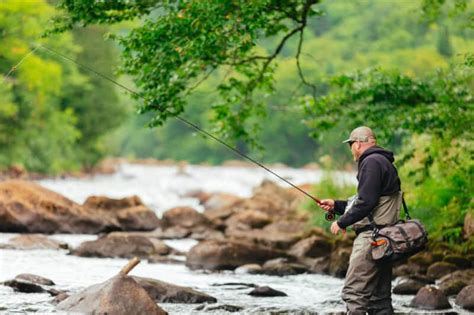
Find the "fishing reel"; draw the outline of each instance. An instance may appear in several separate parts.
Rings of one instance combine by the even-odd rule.
[[[330,222],[331,222],[335,221],[336,217],[336,213],[334,211],[330,210],[325,213],[325,219]]]

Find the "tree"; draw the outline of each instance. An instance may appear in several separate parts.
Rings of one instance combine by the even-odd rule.
[[[139,111],[144,112],[152,111],[154,115],[151,125],[161,125],[167,118],[179,115],[186,109],[185,97],[194,90],[197,85],[215,71],[223,68],[227,73],[223,81],[217,87],[221,100],[213,106],[215,128],[224,138],[236,140],[240,139],[256,146],[255,133],[260,125],[251,118],[265,115],[265,104],[254,100],[254,94],[258,91],[272,92],[273,86],[273,62],[291,37],[299,35],[299,44],[296,55],[300,54],[304,30],[307,24],[308,17],[320,13],[312,8],[319,0],[282,0],[232,1],[209,0],[179,1],[110,1],[104,2],[63,0],[59,6],[66,10],[67,14],[56,19],[56,30],[64,30],[77,24],[112,23],[135,18],[144,18],[143,25],[131,31],[129,35],[117,37],[123,48],[124,72],[133,76],[139,91],[136,96],[145,101]],[[280,40],[274,49],[267,53],[255,48],[257,40],[263,37],[268,37],[280,36]],[[307,83],[300,70],[302,81]]]

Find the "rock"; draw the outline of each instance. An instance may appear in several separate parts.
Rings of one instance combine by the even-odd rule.
[[[235,269],[234,272],[237,274],[261,274],[262,272],[262,266],[258,264],[245,264],[247,265],[243,265]]]
[[[37,275],[25,273],[21,274],[20,274],[15,277],[15,280],[24,281],[39,285],[44,285],[48,286],[55,285],[55,283],[51,280]]]
[[[458,269],[455,265],[450,263],[444,262],[437,262],[429,266],[427,272],[427,276],[433,279],[439,279],[446,275],[455,271]]]
[[[242,199],[243,198],[237,197],[237,196],[225,193],[212,193],[203,203],[205,209],[205,213],[210,211],[211,210],[227,208],[231,206],[238,201]]]
[[[37,284],[29,282],[29,281],[13,279],[14,280],[10,280],[3,282],[3,285],[8,286],[12,288],[16,291],[18,292],[29,293],[38,293],[47,292],[44,288]]]
[[[474,215],[472,212],[468,212],[470,213],[467,213],[464,220],[464,224],[462,232],[463,238],[467,240],[474,235]]]
[[[451,306],[446,296],[440,291],[434,287],[430,286],[425,286],[420,289],[413,300],[411,302],[410,306],[421,309],[432,310],[448,309],[452,307]]]
[[[345,277],[348,269],[349,264],[349,260],[351,253],[352,249],[343,247],[344,248],[337,248],[331,253],[330,257],[329,270],[329,274],[337,277],[341,278]]]
[[[300,258],[305,257],[316,258],[326,256],[331,253],[332,246],[330,242],[327,238],[316,236],[312,236],[302,240],[292,246],[288,253],[296,257]]]
[[[308,268],[305,266],[300,264],[294,263],[289,262],[287,258],[278,258],[267,261],[263,264],[262,269],[262,273],[269,275],[284,276],[301,274],[307,272]]]
[[[439,280],[439,288],[446,296],[455,295],[459,293],[464,287],[474,283],[474,269],[468,269],[456,271],[447,275],[443,277]]]
[[[195,310],[200,311],[211,312],[220,311],[233,313],[234,312],[239,312],[243,310],[244,308],[240,306],[224,304],[216,305],[208,305],[204,304],[195,308]],[[216,313],[219,314],[220,312]]]
[[[209,240],[205,241],[202,241],[190,249],[186,258],[186,266],[192,269],[200,269],[219,270],[228,269],[232,270],[242,265],[253,263],[260,264],[268,260],[279,257],[287,257],[284,253],[270,248],[246,242],[229,240]]]
[[[88,241],[84,242],[77,248],[71,251],[71,254],[84,257],[115,257],[130,258],[135,256],[142,257],[147,257],[155,255],[169,255],[173,250],[161,241],[156,239],[138,235],[125,233],[116,233],[104,236],[94,241]]]
[[[231,227],[227,228],[225,233],[227,237],[239,239],[248,241],[278,249],[285,250],[289,248],[305,236],[305,232],[308,227],[305,222],[290,220],[292,221],[283,221],[275,222],[265,226],[263,229],[248,229],[248,227]]]
[[[393,289],[393,293],[395,294],[406,295],[416,295],[419,290],[427,284],[425,282],[410,278],[402,278],[398,283]]]
[[[167,256],[155,255],[147,258],[147,261],[150,263],[170,264],[174,264],[181,265],[185,263],[185,261],[169,257]]]
[[[0,232],[33,233],[76,233],[93,234],[120,229],[117,222],[110,218],[90,209],[85,208],[62,196],[52,191],[42,187],[32,182],[16,180],[8,180],[0,183]]]
[[[459,268],[464,269],[473,267],[472,265],[472,261],[468,259],[458,255],[448,255],[444,257],[443,261],[446,262],[450,263],[458,267]]]
[[[309,260],[305,260],[305,264],[309,267],[309,271],[313,273],[320,274],[327,274],[329,273],[329,269],[330,259],[327,255],[326,257],[321,257],[314,259]]]
[[[158,303],[184,303],[188,304],[195,303],[216,303],[217,299],[207,294],[195,290],[191,288],[176,285],[153,279],[133,276],[132,278],[146,290],[152,299],[153,299]]]
[[[9,240],[7,244],[0,244],[0,248],[13,249],[27,250],[40,249],[51,249],[55,250],[62,249],[67,249],[68,245],[49,238],[43,235],[39,234],[27,234],[23,235],[19,235],[14,237]]]
[[[122,314],[126,315],[131,314],[148,314],[163,315],[168,313],[160,308],[144,289],[131,277],[123,275],[118,275],[102,283],[91,286],[80,292],[72,295],[61,302],[56,306],[57,310],[74,313],[75,312],[93,314],[114,314],[118,315]]]
[[[154,237],[161,239],[179,239],[186,238],[192,233],[189,229],[178,226],[173,226],[175,227],[170,227],[165,230],[161,228],[157,228],[157,229],[153,231],[154,235]]]
[[[279,291],[267,286],[261,286],[263,287],[258,287],[253,290],[248,294],[252,296],[263,297],[270,297],[283,296],[287,296],[287,294],[281,291]]]
[[[115,199],[104,196],[91,196],[87,198],[83,205],[88,208],[106,210],[118,210],[126,208],[134,207],[139,206],[145,206],[141,200],[138,196],[134,195],[134,196],[119,199]]]
[[[259,229],[263,227],[271,222],[271,218],[266,214],[257,210],[245,210],[241,212],[236,213],[226,220],[225,223],[228,226],[243,224],[249,226],[247,227]]]
[[[470,285],[465,287],[459,293],[456,298],[455,303],[465,309],[472,311],[474,311],[474,285]]]
[[[189,238],[200,241],[203,240],[221,240],[225,239],[225,236],[223,232],[217,230],[209,229],[204,229],[206,230],[192,232],[189,236]]]
[[[409,264],[403,264],[394,268],[393,271],[393,277],[411,276],[420,274],[424,274],[427,270],[425,269],[419,265],[415,264],[407,263]]]
[[[155,229],[160,225],[160,221],[154,212],[143,204],[140,198],[137,196],[128,197],[120,199],[115,199],[103,196],[91,196],[85,202],[83,206],[87,208],[98,210],[116,219],[122,230],[129,231],[150,231]]]
[[[210,226],[210,221],[202,214],[198,212],[194,209],[190,207],[178,207],[167,210],[163,213],[161,225],[162,229],[165,230],[168,228],[175,227],[177,226],[185,229],[194,230],[200,227],[206,227]]]
[[[69,297],[69,294],[65,293],[61,293],[57,295],[56,295],[54,299],[50,302],[55,305],[58,304],[63,301]]]

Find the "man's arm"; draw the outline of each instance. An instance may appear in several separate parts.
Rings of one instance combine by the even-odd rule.
[[[341,229],[343,229],[359,221],[369,215],[376,206],[381,195],[382,187],[382,169],[380,164],[376,160],[369,157],[363,161],[359,173],[358,197],[353,206],[338,219],[337,223]]]

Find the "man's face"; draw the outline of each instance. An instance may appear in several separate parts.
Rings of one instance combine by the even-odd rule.
[[[351,152],[353,156],[353,160],[357,162],[360,156],[359,148],[360,146],[360,142],[358,141],[350,141],[349,144],[351,151]]]

